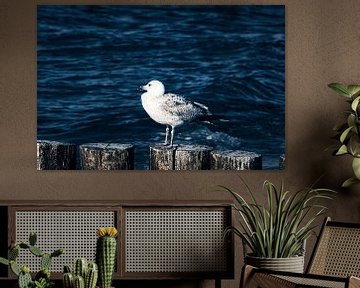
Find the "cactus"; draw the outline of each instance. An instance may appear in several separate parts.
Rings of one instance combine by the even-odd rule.
[[[74,277],[73,286],[75,288],[85,288],[85,285],[84,280],[82,276],[77,275],[77,276]]]
[[[63,280],[63,284],[64,288],[79,288],[74,285],[76,280],[78,286],[84,285],[83,288],[95,288],[96,286],[98,275],[98,269],[96,263],[92,263],[92,262],[88,264],[87,258],[77,258],[74,264],[74,271],[72,274],[69,266],[64,266]],[[80,277],[82,279],[83,285],[81,282]]]
[[[29,240],[29,244],[23,242],[17,243],[12,240],[8,251],[8,259],[0,257],[0,264],[3,264],[9,266],[14,274],[18,277],[18,284],[19,288],[39,287],[50,287],[54,283],[50,281],[50,273],[49,268],[53,257],[59,256],[63,253],[63,249],[59,249],[50,254],[44,252],[35,246],[37,237],[35,233],[30,233]],[[20,249],[28,250],[29,252],[38,257],[41,257],[41,271],[38,272],[35,277],[35,281],[33,281],[30,274],[30,270],[28,266],[22,266],[21,268],[17,265],[16,260],[19,254]]]
[[[97,234],[99,237],[97,240],[96,255],[96,259],[99,271],[99,282],[101,288],[110,288],[111,286],[112,276],[114,269],[116,254],[116,239],[117,231],[115,227],[109,227],[105,228],[97,228]]]
[[[89,263],[87,273],[86,271],[85,284],[85,288],[95,288],[96,286],[97,281],[98,277],[98,267],[96,263]]]
[[[17,244],[16,246],[8,251],[8,254],[9,260],[13,260],[15,261],[19,254],[19,247]]]
[[[55,250],[55,251],[51,253],[51,257],[57,257],[64,253],[64,249],[59,249]]]
[[[45,279],[49,280],[50,278],[51,273],[50,272],[48,268],[45,268],[41,270],[35,275],[35,280],[39,280],[38,281],[42,279],[42,278]]]
[[[73,288],[74,286],[74,277],[72,273],[66,272],[68,273],[64,273],[62,278],[63,282],[63,287],[66,288]]]
[[[37,237],[36,233],[32,232],[31,232],[29,236],[29,243],[31,246],[35,246],[37,241]]]
[[[19,247],[23,249],[29,249],[30,245],[27,244],[22,242],[22,243],[19,244]]]
[[[88,262],[86,258],[78,258],[75,262],[74,268],[74,272],[75,276],[81,276],[84,280],[85,278],[86,273],[88,266]]]
[[[44,252],[41,251],[38,247],[34,246],[29,246],[29,248],[28,248],[30,252],[34,255],[38,257],[42,257],[44,253]]]
[[[15,275],[19,276],[19,275],[21,271],[19,267],[17,266],[15,261],[13,260],[12,259],[9,263],[10,267],[12,271]]]
[[[19,288],[28,288],[32,282],[32,280],[31,276],[29,272],[30,272],[29,268],[27,266],[23,266],[21,269],[18,280],[18,284]]]
[[[52,261],[52,258],[50,254],[46,253],[44,253],[41,258],[41,264],[40,262],[41,269],[47,268],[48,269],[49,269]]]
[[[63,269],[63,273],[71,273],[71,268],[69,266],[65,265]]]
[[[0,257],[0,263],[8,266],[10,263],[11,262],[7,259],[2,257]]]

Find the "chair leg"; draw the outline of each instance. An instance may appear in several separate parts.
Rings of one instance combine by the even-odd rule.
[[[239,288],[245,288],[249,285],[254,269],[255,268],[249,265],[244,265],[244,268],[243,266],[241,276]]]
[[[215,281],[215,288],[221,288],[221,278],[216,278]]]

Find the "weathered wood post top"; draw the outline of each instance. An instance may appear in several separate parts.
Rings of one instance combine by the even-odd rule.
[[[77,148],[75,144],[67,143],[63,143],[55,141],[37,140],[37,170],[76,170],[76,152]]]
[[[150,170],[210,170],[210,153],[213,149],[212,147],[201,145],[181,145],[165,146],[161,144],[157,144],[150,147],[150,162],[149,166]]]
[[[131,144],[107,143],[87,143],[79,146],[80,157],[81,167],[84,170],[134,170],[134,146]]]
[[[226,151],[215,151],[211,152],[211,168],[214,170],[262,170],[262,156],[254,152],[243,151],[239,150],[228,150]]]

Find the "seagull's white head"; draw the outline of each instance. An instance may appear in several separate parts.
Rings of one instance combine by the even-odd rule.
[[[161,82],[157,80],[153,80],[151,81],[145,85],[141,87],[147,94],[150,94],[154,96],[160,96],[164,94],[165,92],[165,88],[162,82]]]

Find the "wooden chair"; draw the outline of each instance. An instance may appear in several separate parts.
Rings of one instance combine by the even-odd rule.
[[[240,287],[245,288],[250,288],[297,287],[324,287],[339,288],[337,287],[351,288],[360,287],[360,248],[360,223],[351,223],[333,222],[330,218],[326,218],[323,225],[305,274],[286,272],[282,272],[260,269],[247,265],[243,268]]]

